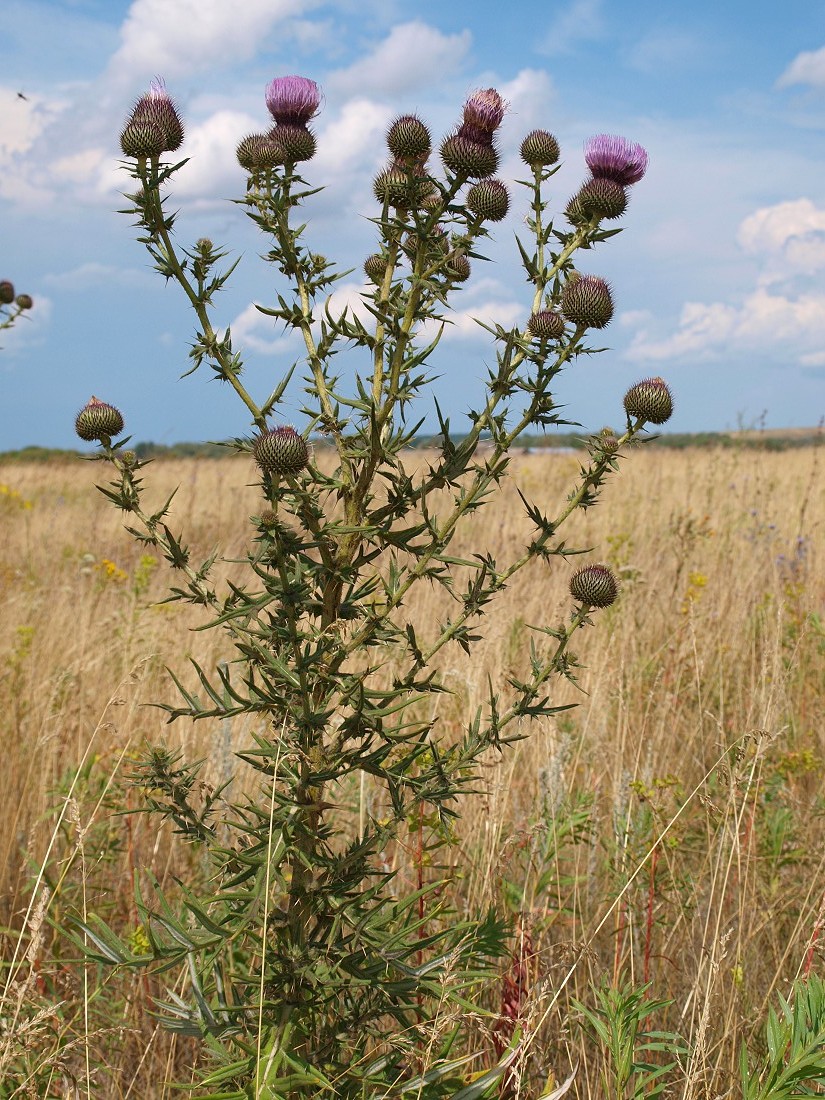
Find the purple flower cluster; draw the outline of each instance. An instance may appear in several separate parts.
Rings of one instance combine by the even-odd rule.
[[[644,177],[648,164],[648,153],[641,145],[616,135],[600,134],[589,139],[585,144],[585,159],[594,179],[608,179],[624,187],[637,183]]]
[[[149,91],[138,99],[121,133],[121,146],[125,156],[158,158],[162,153],[176,151],[182,143],[184,134],[182,122],[176,106],[167,91],[164,80],[159,76],[151,81]]]
[[[316,82],[308,78],[295,75],[274,78],[266,87],[265,98],[267,107],[277,124],[304,126],[317,114],[321,101],[321,92]]]
[[[495,133],[503,119],[507,104],[493,87],[476,91],[466,101],[463,111],[463,121],[456,131],[444,140],[441,147],[442,161],[448,170],[466,178],[484,179],[494,174],[498,165],[498,155],[494,142]]]
[[[274,78],[265,88],[266,105],[276,125],[266,133],[247,135],[238,145],[236,153],[240,165],[254,176],[280,165],[291,164],[311,159],[316,149],[316,139],[307,124],[319,111],[322,97],[321,90],[314,80],[297,75]]]

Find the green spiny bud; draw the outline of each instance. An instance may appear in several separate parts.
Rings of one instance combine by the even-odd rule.
[[[128,122],[122,131],[120,139],[121,148],[125,156],[132,158],[148,157],[157,159],[165,150],[165,142],[163,132],[157,124],[146,118],[137,118]]]
[[[445,167],[457,175],[470,179],[482,179],[493,175],[498,165],[498,155],[494,146],[473,141],[458,134],[454,134],[443,141],[441,148],[441,157]]]
[[[453,281],[460,282],[466,281],[470,277],[471,271],[471,265],[465,254],[461,252],[452,252],[447,259],[447,268],[446,273]]]
[[[78,436],[85,441],[103,440],[122,433],[124,426],[124,420],[118,409],[92,396],[86,406],[78,413],[75,423],[75,429]]]
[[[596,446],[605,453],[610,454],[614,454],[618,450],[619,442],[617,436],[611,427],[604,427],[595,440]]]
[[[249,172],[263,171],[284,164],[286,158],[282,146],[271,138],[269,134],[250,134],[243,138],[236,148],[236,156],[240,166]]]
[[[501,220],[506,216],[509,206],[509,198],[506,186],[498,179],[484,179],[471,187],[467,195],[466,202],[468,209],[479,218],[496,222]]]
[[[565,211],[568,218],[574,226],[588,221],[592,218],[612,220],[623,215],[627,207],[627,192],[619,183],[607,178],[589,179],[570,200]]]
[[[619,592],[618,580],[608,566],[600,563],[583,566],[572,575],[570,582],[570,591],[573,598],[590,607],[603,608],[609,606],[617,599]]]
[[[279,475],[295,475],[307,466],[308,458],[308,447],[303,437],[290,426],[280,426],[272,430],[261,434],[255,443],[253,453],[256,462],[263,471]]]
[[[373,190],[377,200],[381,203],[396,207],[408,208],[412,202],[410,179],[407,173],[398,165],[394,164],[378,174],[373,181]]]
[[[550,310],[543,310],[531,315],[527,323],[527,327],[530,334],[537,339],[558,339],[563,335],[565,327],[564,318],[557,312]]]
[[[609,323],[613,315],[614,309],[609,287],[606,281],[597,276],[585,275],[571,281],[569,279],[562,295],[561,304],[562,312],[567,319],[580,327],[602,329]]]
[[[280,123],[269,132],[269,139],[282,148],[284,161],[288,163],[296,163],[310,160],[315,154],[317,146],[315,136],[306,126],[286,123]]]
[[[378,254],[373,254],[368,257],[364,263],[364,270],[368,278],[377,285],[382,285],[386,273],[387,265],[386,258]]]
[[[559,160],[560,152],[558,141],[553,134],[543,130],[534,130],[523,139],[520,150],[521,159],[529,166],[534,169],[554,164]]]
[[[624,407],[628,417],[634,417],[644,421],[659,425],[665,423],[673,413],[673,401],[670,389],[661,377],[656,377],[642,380],[631,387],[624,396]]]
[[[404,115],[395,120],[391,125],[387,135],[387,143],[390,151],[395,158],[426,158],[431,150],[431,137],[427,127],[416,115]]]
[[[272,509],[267,509],[262,511],[259,518],[261,527],[266,528],[276,527],[278,523],[278,513]]]

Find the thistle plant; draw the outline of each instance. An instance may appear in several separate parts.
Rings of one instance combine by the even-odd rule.
[[[33,298],[26,293],[16,294],[13,283],[8,280],[0,280],[0,330],[12,327],[19,317],[27,311],[33,308]]]
[[[405,894],[381,857],[414,824],[445,836],[476,787],[480,761],[530,734],[532,720],[567,708],[551,701],[550,684],[576,670],[570,640],[619,594],[614,574],[598,563],[572,572],[561,528],[572,514],[593,504],[630,444],[645,437],[645,423],[662,423],[662,382],[647,382],[628,404],[626,428],[593,436],[580,475],[553,515],[521,496],[533,534],[511,560],[499,561],[484,547],[462,557],[453,547],[467,520],[489,503],[508,474],[509,453],[524,432],[564,424],[552,393],[556,375],[593,351],[586,338],[613,316],[612,292],[603,278],[575,270],[574,260],[620,231],[603,226],[645,171],[645,151],[621,138],[598,138],[588,163],[601,200],[580,199],[559,227],[548,215],[547,185],[558,169],[559,143],[543,129],[527,134],[521,146],[530,239],[517,245],[531,291],[518,326],[486,325],[497,360],[469,413],[469,430],[458,436],[436,403],[438,447],[422,464],[409,456],[424,419],[433,357],[462,284],[472,276],[489,230],[511,207],[511,187],[497,177],[497,133],[507,107],[494,88],[474,92],[436,156],[427,124],[404,114],[388,128],[388,163],[374,178],[374,251],[364,262],[363,309],[335,311],[330,294],[344,273],[305,244],[303,219],[317,189],[308,167],[318,143],[310,125],[321,107],[321,91],[311,79],[287,75],[265,89],[270,125],[239,140],[236,157],[247,182],[240,204],[260,230],[279,290],[257,309],[299,336],[305,396],[298,427],[283,420],[284,397],[294,366],[261,398],[245,387],[242,351],[216,318],[216,299],[237,264],[208,238],[181,248],[168,207],[180,163],[162,159],[181,145],[184,125],[161,80],[137,101],[120,140],[133,181],[129,210],[159,273],[178,284],[198,320],[189,373],[205,369],[232,390],[248,412],[251,434],[226,443],[256,471],[260,506],[250,518],[245,581],[219,582],[217,554],[197,563],[184,539],[167,524],[170,503],[146,506],[141,461],[124,446],[122,413],[95,397],[77,416],[78,435],[101,444],[94,457],[109,464],[114,478],[101,491],[126,514],[129,533],[165,556],[176,578],[168,598],[201,607],[205,626],[224,633],[234,655],[225,665],[171,672],[181,700],[162,704],[170,719],[252,719],[251,741],[237,750],[237,777],[203,797],[198,767],[162,746],[149,749],[132,776],[150,811],[202,849],[211,872],[206,890],[183,885],[174,897],[141,886],[136,897],[149,949],[138,955],[103,921],[77,922],[86,950],[100,962],[179,974],[157,1010],[168,1027],[203,1037],[214,1062],[200,1083],[214,1097],[475,1097],[491,1094],[521,1053],[518,1030],[505,1050],[484,1049],[463,1022],[469,1007],[485,1013],[485,986],[506,948],[507,926],[495,913],[459,913],[437,879]],[[564,621],[535,623],[527,668],[490,688],[457,737],[445,735],[439,720],[443,654],[458,649],[471,656],[482,636],[482,617],[518,574],[529,570],[537,585],[551,568],[570,572],[571,609]],[[374,790],[383,814],[347,814],[341,806],[354,779]],[[415,620],[412,595],[428,585],[442,592],[445,611],[439,622]],[[335,355],[346,347],[361,357],[353,380],[337,375]]]

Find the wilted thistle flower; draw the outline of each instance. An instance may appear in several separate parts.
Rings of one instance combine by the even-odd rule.
[[[404,115],[395,120],[391,125],[387,134],[387,145],[394,158],[400,159],[409,158],[426,158],[431,150],[431,137],[427,127],[416,115]]]
[[[280,143],[273,140],[269,134],[250,134],[242,139],[236,150],[236,154],[239,164],[250,173],[265,170],[283,164],[286,158],[284,150]]]
[[[564,333],[565,325],[564,318],[557,312],[550,310],[541,310],[531,315],[527,323],[527,327],[530,334],[537,339],[558,339]]]
[[[585,275],[568,282],[563,292],[561,300],[561,310],[565,318],[581,327],[602,329],[612,320],[614,309],[609,286],[605,280],[597,276]]]
[[[274,78],[266,87],[265,96],[266,104],[273,118],[280,124],[304,127],[318,112],[321,100],[321,92],[316,82],[308,78],[295,75]]]
[[[589,139],[585,144],[585,161],[596,179],[610,179],[624,187],[631,185],[642,179],[648,166],[648,155],[645,149],[639,144],[622,137],[614,135],[600,134]]]
[[[574,224],[590,220],[593,216],[610,220],[620,217],[625,211],[627,206],[627,193],[623,186],[608,178],[594,178],[585,182],[579,191],[570,200],[565,211],[570,221]]]
[[[75,429],[78,436],[85,441],[103,440],[121,433],[124,427],[124,420],[118,409],[92,396],[86,406],[78,413],[75,423]]]
[[[9,304],[13,302],[15,297],[14,284],[7,280],[4,280],[0,282],[0,304]]]
[[[559,160],[560,150],[558,142],[554,135],[544,130],[538,129],[530,132],[523,140],[520,149],[521,159],[530,167],[535,169],[554,164]]]
[[[292,426],[280,426],[272,430],[261,434],[256,441],[253,450],[255,461],[263,471],[280,475],[294,475],[304,468],[308,461],[308,447],[303,437]]]
[[[165,82],[159,76],[151,81],[149,91],[138,99],[121,137],[121,145],[126,156],[159,155],[152,153],[130,152],[127,146],[132,148],[142,140],[148,146],[152,144],[155,132],[159,133],[162,147],[159,152],[176,151],[182,143],[184,134],[183,125],[176,106],[166,90]]]
[[[501,220],[506,216],[509,206],[509,197],[506,186],[499,179],[484,179],[471,187],[467,194],[466,203],[469,210],[478,217],[482,219],[496,222]]]
[[[673,413],[673,399],[670,389],[661,377],[656,377],[642,380],[631,387],[624,396],[624,408],[629,417],[635,417],[643,421],[659,425],[665,423]]]
[[[573,598],[590,607],[603,608],[612,604],[618,598],[619,588],[617,579],[608,566],[600,563],[596,563],[582,567],[573,574],[570,581],[570,591]]]

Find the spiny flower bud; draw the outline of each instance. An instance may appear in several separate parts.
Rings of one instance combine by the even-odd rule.
[[[151,81],[149,92],[140,97],[134,107],[129,123],[139,124],[148,124],[154,127],[160,132],[162,141],[162,152],[177,150],[182,143],[184,134],[183,127],[177,108],[168,93],[163,79],[158,77]],[[135,155],[126,152],[122,135],[121,143],[126,155]]]
[[[472,179],[481,179],[494,175],[498,165],[498,154],[493,146],[472,141],[459,132],[446,138],[441,145],[441,157],[445,167],[457,175]]]
[[[386,258],[378,254],[373,254],[368,257],[363,265],[365,273],[370,280],[377,285],[382,285],[386,273],[387,265]]]
[[[614,309],[609,287],[605,280],[597,276],[585,275],[567,283],[561,298],[561,310],[566,319],[581,327],[601,329],[609,323],[613,315]]]
[[[266,528],[278,526],[278,515],[276,511],[272,509],[266,509],[260,513],[260,526]]]
[[[648,154],[641,145],[615,135],[600,134],[589,139],[585,144],[585,160],[594,177],[610,179],[624,187],[632,185],[642,179],[648,166]]]
[[[497,91],[493,87],[476,91],[466,101],[463,110],[464,125],[491,136],[501,124],[506,108],[505,102]]]
[[[15,297],[15,293],[13,284],[10,281],[4,280],[0,282],[0,304],[9,304],[13,302]]]
[[[607,565],[596,563],[581,568],[574,573],[570,581],[570,591],[573,598],[590,607],[605,608],[615,602],[619,593],[619,587],[617,579]]]
[[[387,136],[387,143],[390,151],[395,158],[420,158],[428,156],[431,150],[431,136],[427,127],[416,115],[404,115],[395,120],[390,127]]]
[[[661,377],[656,377],[642,380],[631,387],[624,396],[624,407],[628,417],[634,417],[644,421],[659,425],[665,423],[673,414],[673,401],[670,389]]]
[[[75,423],[75,429],[78,436],[85,441],[104,440],[121,433],[124,427],[123,417],[117,408],[92,396],[86,406],[78,413]]]
[[[308,447],[303,437],[291,426],[280,426],[272,430],[261,434],[255,443],[253,453],[256,462],[263,471],[279,475],[294,475],[304,468],[308,461]]]
[[[601,432],[596,438],[596,442],[599,448],[604,452],[610,454],[616,453],[618,449],[619,443],[618,439],[612,428],[608,427],[604,427]]]
[[[282,165],[285,161],[285,154],[281,145],[271,139],[268,134],[250,134],[242,139],[236,150],[236,156],[240,165],[249,172],[256,172]]]
[[[132,119],[125,126],[120,137],[120,145],[125,156],[132,158],[148,157],[153,158],[159,157],[165,150],[165,141],[161,129],[152,121],[144,119]]]
[[[471,271],[471,266],[469,261],[466,256],[461,252],[452,252],[447,259],[447,275],[453,280],[459,282],[465,281],[470,277]]]
[[[316,82],[310,79],[295,75],[274,78],[266,87],[265,98],[268,109],[277,123],[303,127],[317,114],[321,100],[321,92]]]
[[[532,336],[538,339],[557,339],[563,335],[565,327],[564,318],[557,312],[550,310],[542,310],[531,315],[527,323],[528,330]]]
[[[378,174],[373,181],[373,190],[377,200],[381,203],[396,207],[406,208],[412,205],[411,183],[409,175],[398,165],[394,164]]]
[[[312,132],[303,125],[280,123],[268,133],[269,140],[282,148],[283,162],[290,163],[296,163],[309,160],[316,154],[316,140]]]
[[[588,221],[592,218],[612,220],[620,217],[627,208],[627,193],[622,185],[608,178],[596,178],[586,181],[577,194],[571,198],[566,209],[567,218],[575,225]]]
[[[33,300],[31,296],[27,294],[20,294],[15,298],[16,305],[22,310],[27,310],[33,308]]]
[[[532,168],[539,168],[554,164],[559,160],[560,154],[559,144],[554,135],[544,130],[532,130],[523,140],[520,149],[521,159]]]
[[[509,197],[506,186],[498,179],[484,179],[472,186],[467,194],[466,203],[471,212],[480,218],[496,222],[501,220],[506,216],[509,206]]]

